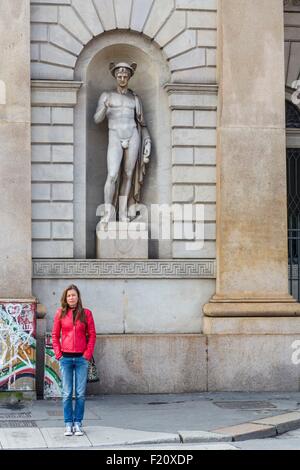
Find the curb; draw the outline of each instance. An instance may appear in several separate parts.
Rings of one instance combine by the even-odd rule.
[[[281,434],[300,428],[300,411],[295,411],[270,417],[244,423],[237,425],[217,429],[212,432],[232,438],[232,441],[238,441],[270,437],[274,437]]]

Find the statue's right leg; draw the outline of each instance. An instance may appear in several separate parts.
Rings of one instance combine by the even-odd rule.
[[[107,166],[108,172],[106,181],[104,189],[104,200],[106,208],[105,209],[105,216],[102,218],[101,223],[107,223],[110,219],[112,215],[112,206],[116,187],[116,183],[118,176],[123,154],[123,150],[119,139],[115,131],[109,131],[109,141],[107,155]]]

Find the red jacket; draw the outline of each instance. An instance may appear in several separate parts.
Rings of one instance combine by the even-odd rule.
[[[73,320],[73,312],[70,308],[64,318],[60,319],[61,311],[60,307],[55,314],[54,323],[52,331],[52,340],[55,357],[59,360],[62,356],[62,352],[75,353],[83,353],[83,356],[89,361],[92,357],[96,340],[96,333],[94,321],[91,310],[84,309],[86,316],[87,324],[83,323],[77,319],[74,325]]]

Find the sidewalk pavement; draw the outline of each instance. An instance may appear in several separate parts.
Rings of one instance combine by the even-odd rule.
[[[211,392],[205,393],[146,395],[102,395],[87,398],[85,416],[83,427],[85,435],[81,437],[65,437],[61,400],[7,401],[4,393],[0,398],[0,449],[111,449],[119,446],[151,444],[156,445],[181,445],[185,448],[196,443],[225,443],[250,439],[272,437],[300,427],[300,393],[276,392],[249,393],[239,392]]]

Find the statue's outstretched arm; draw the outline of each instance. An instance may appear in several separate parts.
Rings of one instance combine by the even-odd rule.
[[[96,112],[94,116],[94,120],[97,124],[103,121],[106,115],[106,113],[108,106],[108,95],[105,91],[104,93],[102,93],[99,99],[97,108]]]

